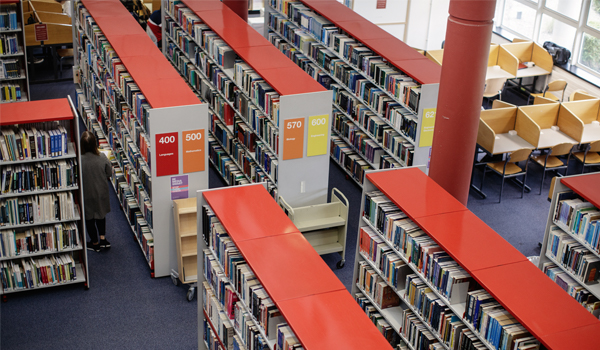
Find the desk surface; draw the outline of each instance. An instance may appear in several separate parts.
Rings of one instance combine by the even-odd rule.
[[[579,143],[588,143],[600,140],[600,126],[599,124],[593,125],[595,124],[585,124],[583,133],[582,138]]]
[[[517,76],[518,78],[527,77],[539,76],[546,75],[550,74],[550,72],[538,66],[533,66],[535,67],[519,69],[517,71]]]
[[[561,131],[559,130],[557,131],[549,128],[547,129],[541,129],[540,135],[537,147],[539,149],[543,149],[552,147],[561,143],[567,143],[578,144],[578,141],[570,137]]]
[[[515,78],[515,76],[504,70],[500,67],[500,66],[497,65],[493,66],[488,66],[487,69],[486,76],[486,80],[493,79],[503,78],[510,79]]]
[[[494,150],[486,150],[494,155],[507,153],[515,151],[523,148],[530,149],[535,149],[535,147],[526,141],[521,137],[517,135],[512,136],[506,133],[496,135],[496,139],[494,143]]]

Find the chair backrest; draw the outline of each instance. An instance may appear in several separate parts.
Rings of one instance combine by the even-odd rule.
[[[509,154],[508,161],[514,163],[522,161],[528,159],[532,151],[531,149],[520,149],[515,151],[514,151]]]
[[[562,79],[558,79],[548,83],[547,87],[547,91],[560,91],[565,89],[567,85],[567,83],[566,81]]]
[[[562,143],[552,147],[551,150],[550,155],[553,156],[559,156],[569,154],[573,146],[573,144],[569,143]]]
[[[486,80],[486,83],[483,95],[485,97],[492,97],[498,95],[502,91],[507,80],[506,78],[496,78],[494,79],[490,79]]]
[[[600,152],[600,141],[595,141],[591,143],[590,144],[590,152]]]

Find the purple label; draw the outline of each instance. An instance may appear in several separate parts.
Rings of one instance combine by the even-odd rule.
[[[188,198],[188,192],[189,188],[188,183],[188,175],[182,175],[176,176],[171,177],[171,200],[183,199]]]

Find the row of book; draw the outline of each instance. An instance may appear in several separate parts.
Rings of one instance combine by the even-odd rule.
[[[362,185],[366,171],[373,169],[362,157],[355,152],[353,148],[340,138],[340,137],[333,135],[330,140],[330,153],[332,158],[348,173],[360,184]]]
[[[381,270],[393,287],[398,288],[399,278],[393,279],[395,266],[390,263],[403,259],[415,273],[445,304],[451,308],[455,305],[468,302],[468,295],[476,292],[481,293],[485,292],[451,257],[387,198],[379,191],[365,193],[363,218],[372,226],[361,227],[359,234],[359,250],[372,261],[377,268]],[[479,336],[495,349],[500,349],[504,333],[508,328],[521,327],[518,322],[508,323],[498,329],[494,328],[498,332],[491,335],[486,330],[482,331],[472,318],[466,317],[465,320],[473,325]],[[405,287],[409,287],[407,280]],[[503,308],[503,313],[508,314]]]
[[[5,83],[0,85],[0,102],[8,102],[27,101],[26,97],[23,93],[23,89],[21,85],[17,83]]]
[[[19,29],[19,21],[17,15],[17,4],[2,4],[0,8],[0,29],[5,30],[14,30]]]
[[[557,226],[552,226],[548,235],[546,255],[552,260],[559,264],[571,273],[573,277],[581,283],[589,284],[597,281],[600,276],[600,258],[587,248],[582,245],[577,239],[565,232]]]
[[[22,73],[21,68],[21,64],[19,59],[2,59],[0,62],[0,79],[9,79],[20,78]]]
[[[596,252],[600,254],[600,210],[593,205],[593,204],[579,198],[573,199],[566,199],[558,201],[555,209],[554,218],[554,222],[569,233],[583,241]]]
[[[236,338],[235,342],[241,343],[241,339],[236,335],[230,318],[225,313],[222,305],[208,282],[204,281],[202,284],[201,289],[203,308],[206,318],[205,323],[210,319],[209,333],[205,327],[205,337],[212,332],[216,338],[216,342],[212,342],[213,344],[222,343],[225,349],[230,350],[234,348],[234,337]],[[211,338],[205,340],[210,344],[211,342]]]
[[[401,102],[413,111],[417,111],[420,98],[420,88],[415,81],[361,43],[344,33],[327,20],[313,12],[302,4],[298,3],[287,2],[292,13],[287,13],[287,17],[278,13],[270,12],[269,25],[284,36],[298,47],[306,54],[311,56],[318,62],[323,63],[322,67],[329,68],[330,61],[344,66],[344,70],[353,75],[366,76],[370,77],[370,81],[375,83],[377,88],[385,90],[384,94],[394,96],[396,100]],[[325,51],[329,52],[324,54],[326,58],[323,62],[318,57],[317,51]],[[281,1],[272,1],[272,7],[281,10]],[[310,32],[313,37],[307,37],[304,31]],[[319,29],[313,31],[313,24]]]
[[[32,224],[38,224],[55,221],[62,221],[79,220],[79,214],[78,208],[74,201],[72,192],[61,192],[31,196],[0,199],[0,226],[8,226]]]
[[[598,318],[600,317],[600,302],[598,298],[593,295],[584,287],[578,282],[573,279],[572,277],[553,262],[547,262],[543,265],[542,270],[545,274],[570,295],[588,311]]]
[[[77,280],[76,264],[71,253],[64,253],[36,258],[30,257],[17,260],[4,261],[0,262],[0,277],[2,284],[3,291],[6,292],[28,289],[71,282]]]
[[[77,186],[78,180],[78,166],[75,158],[63,160],[53,161],[44,161],[36,163],[12,165],[7,165],[2,168],[0,193],[5,194],[12,194],[46,190],[68,189]]]
[[[10,230],[0,230],[0,258],[11,258],[24,256],[29,254],[59,252],[68,249],[77,249],[82,247],[77,224],[73,222],[61,223],[53,225],[36,226],[23,231],[14,229]]]
[[[359,305],[365,312],[369,318],[386,339],[395,350],[408,350],[409,348],[405,342],[401,339],[400,335],[396,332],[385,318],[363,293],[360,292],[355,294],[355,299]]]
[[[231,240],[223,227],[214,216],[209,218],[211,225],[211,230],[209,239],[210,251],[205,251],[205,276],[213,287],[220,300],[226,300],[226,292],[237,294],[240,306],[244,305],[245,310],[256,321],[256,325],[260,327],[268,340],[275,339],[276,335],[276,328],[278,324],[284,322],[284,318],[276,307],[264,288]]]
[[[360,154],[368,161],[372,164],[379,164],[380,158],[384,152],[381,146],[370,136],[361,131],[361,129],[351,121],[341,112],[334,112],[334,122],[332,125],[332,130],[342,137]]]
[[[30,128],[18,127],[7,127],[0,130],[0,153],[2,161],[12,161],[41,159],[53,157],[61,157],[69,154],[69,150],[68,146],[69,140],[65,127],[61,125],[57,125],[53,123],[37,124],[40,127],[33,126]]]
[[[78,2],[76,9],[78,23],[82,28],[87,37],[81,47],[85,49],[88,56],[87,62],[91,64],[99,60],[110,74],[111,82],[114,82],[117,92],[128,104],[133,114],[144,129],[146,134],[150,134],[148,118],[149,114],[150,106],[145,97],[135,82],[98,26],[82,4]],[[92,64],[94,68],[98,67],[100,62]]]
[[[485,339],[493,348],[502,350],[507,349],[539,349],[540,344],[538,340],[530,334],[528,330],[523,326],[506,310],[485,290],[477,290],[468,292],[467,307],[465,313],[464,320],[470,323],[483,339]]]
[[[0,55],[16,54],[20,52],[20,47],[18,42],[18,38],[16,34],[0,34]]]
[[[228,350],[224,348],[223,347],[219,341],[219,339],[215,333],[214,333],[207,320],[203,320],[204,337],[204,341],[207,349],[210,350]]]
[[[250,183],[249,178],[235,163],[228,152],[221,147],[214,139],[209,139],[209,158],[217,170],[230,186],[246,184]]]

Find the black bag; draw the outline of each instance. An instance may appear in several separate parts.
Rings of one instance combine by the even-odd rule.
[[[550,41],[545,41],[542,47],[547,50],[549,54],[553,57],[554,64],[558,65],[562,65],[566,64],[571,56],[571,52],[567,49],[556,44]]]

